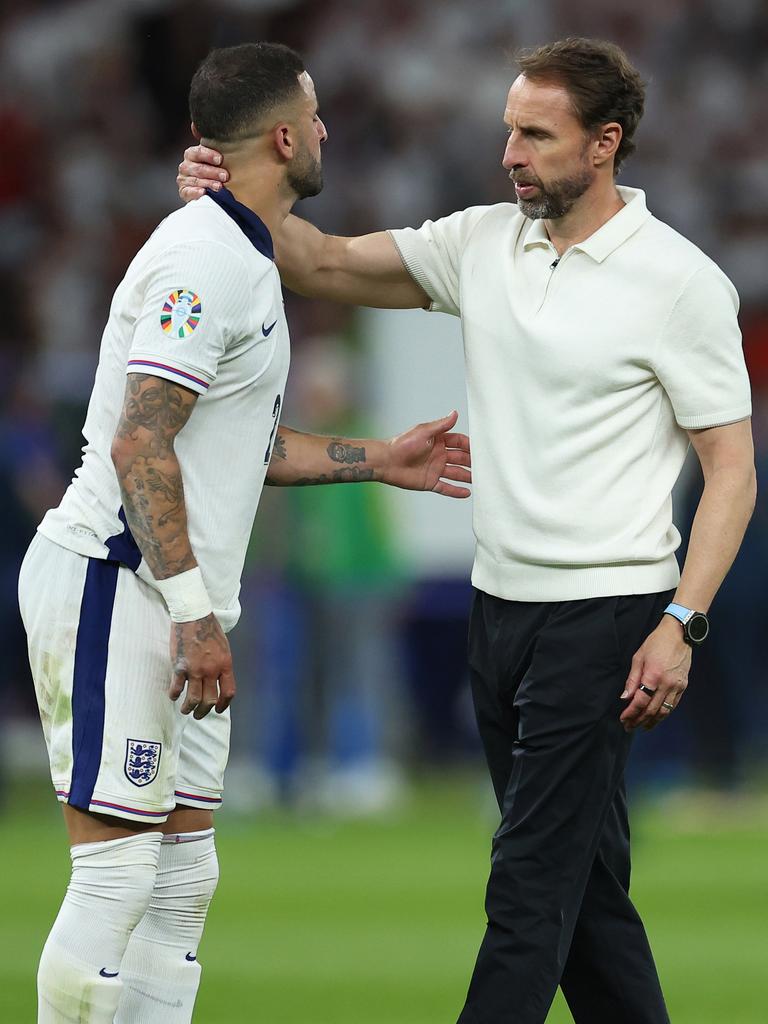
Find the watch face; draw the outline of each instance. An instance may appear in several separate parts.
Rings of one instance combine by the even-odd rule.
[[[692,642],[696,643],[700,643],[707,637],[709,630],[709,622],[704,614],[699,613],[692,616],[687,624],[688,633]]]

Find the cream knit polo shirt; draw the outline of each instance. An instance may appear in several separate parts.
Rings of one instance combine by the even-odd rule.
[[[621,187],[625,206],[589,238],[567,250],[559,260],[542,221],[527,220],[512,203],[470,208],[437,221],[391,233],[409,272],[433,300],[429,309],[461,316],[466,360],[474,487],[474,527],[477,545],[472,581],[477,588],[510,601],[555,601],[656,592],[675,587],[680,577],[674,553],[681,539],[672,522],[671,492],[690,444],[686,431],[734,422],[751,415],[750,392],[737,321],[738,297],[730,281],[702,251],[648,212],[643,191]]]

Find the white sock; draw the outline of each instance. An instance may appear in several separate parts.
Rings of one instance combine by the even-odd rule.
[[[219,877],[213,829],[163,837],[155,886],[147,911],[132,935],[121,965],[121,976],[124,986],[114,1024],[188,1024],[191,1020],[201,972],[196,956],[208,909]]]
[[[154,885],[162,836],[160,832],[146,832],[120,839],[76,845],[71,848],[72,876],[63,903],[43,950],[38,971],[38,1024],[111,1024],[121,993],[120,965],[132,931],[145,913]]]

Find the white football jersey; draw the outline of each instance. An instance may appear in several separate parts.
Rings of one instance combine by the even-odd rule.
[[[190,541],[222,628],[231,629],[239,617],[240,576],[277,429],[289,363],[289,339],[279,275],[274,262],[271,235],[261,219],[224,189],[189,204],[165,218],[135,257],[115,292],[103,338],[84,430],[83,461],[59,506],[47,513],[38,529],[48,538],[83,555],[120,561],[150,584],[154,581],[128,528],[110,450],[124,400],[127,373],[148,374],[174,381],[200,394],[189,420],[176,437],[175,450],[182,470]]]

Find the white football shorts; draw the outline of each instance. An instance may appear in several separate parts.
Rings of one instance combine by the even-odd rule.
[[[162,596],[137,577],[131,569],[114,561],[86,557],[59,545],[37,533],[25,557],[19,577],[19,602],[28,640],[30,662],[49,757],[52,781],[59,801],[92,812],[147,822],[163,822],[176,805],[215,809],[221,805],[224,772],[229,750],[230,716],[212,711],[202,720],[180,714],[181,697],[175,704],[168,696],[172,673],[169,645],[170,621]]]

